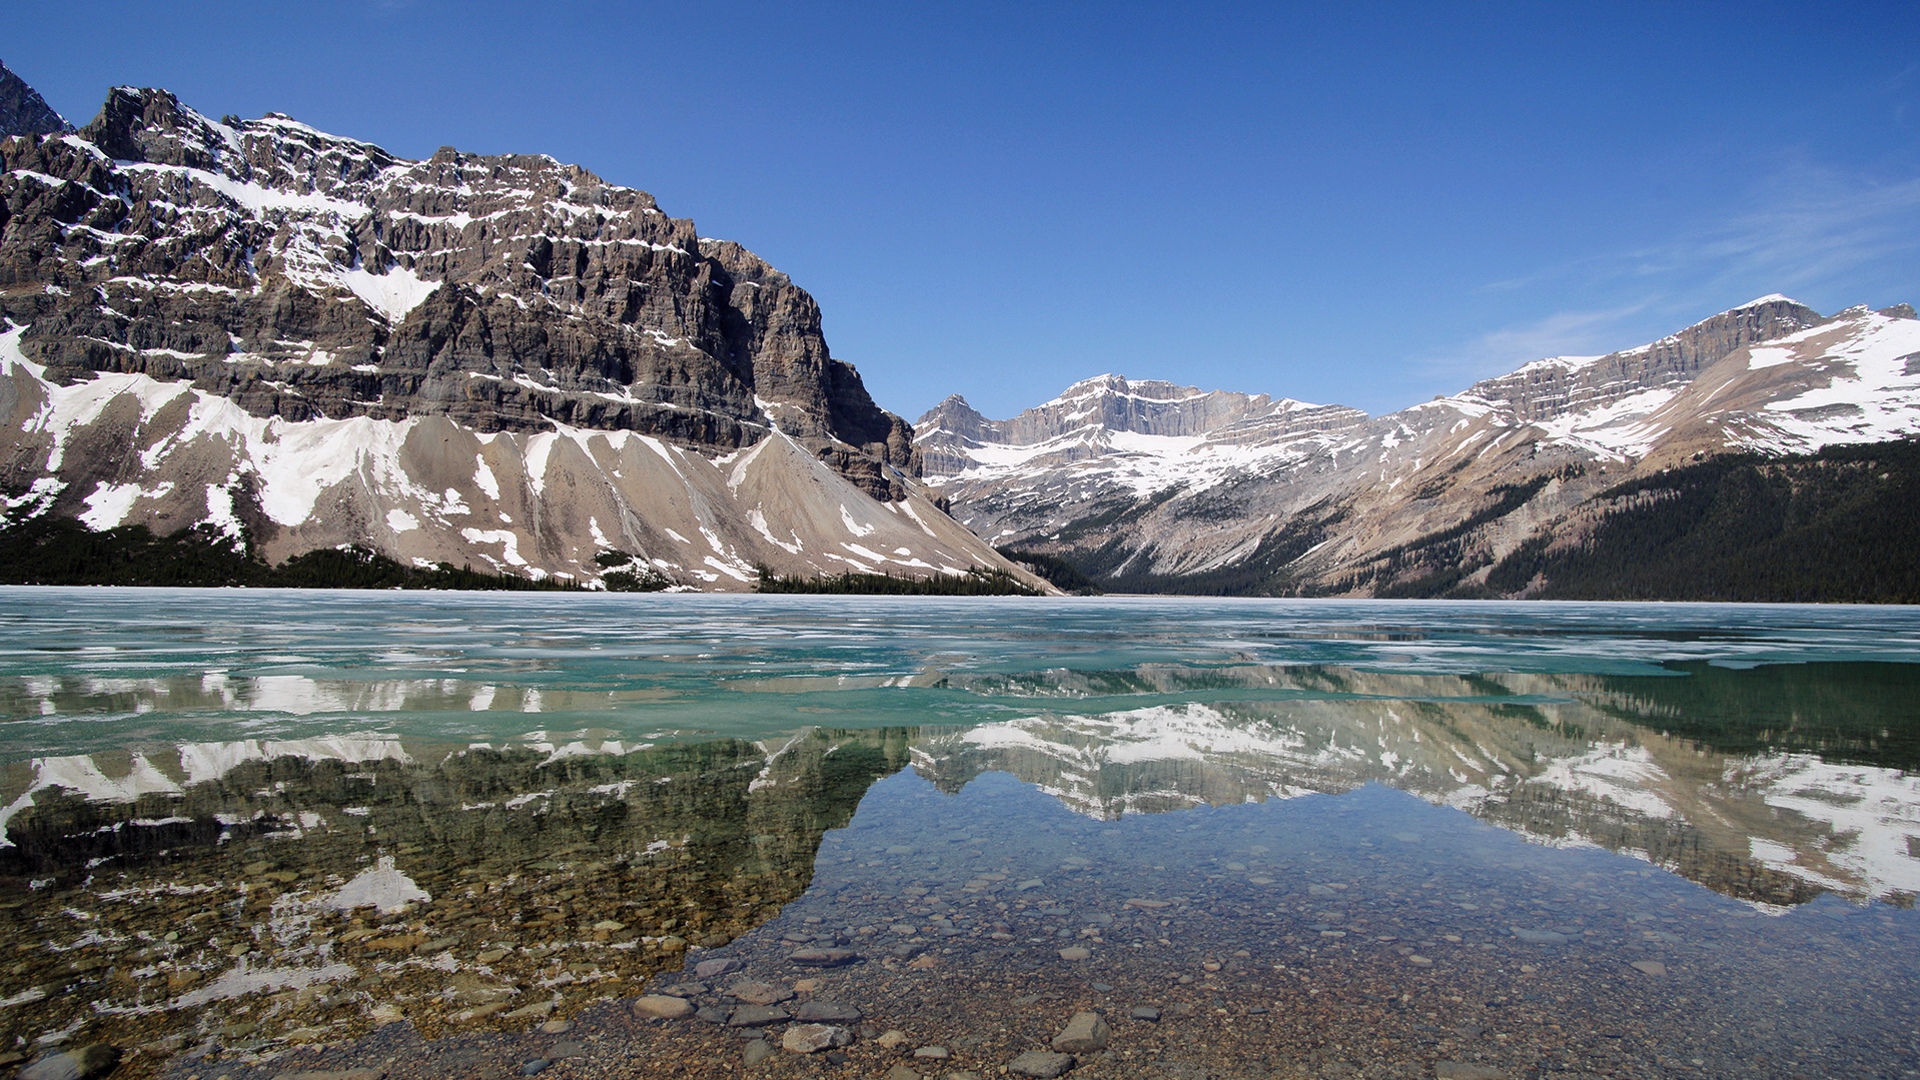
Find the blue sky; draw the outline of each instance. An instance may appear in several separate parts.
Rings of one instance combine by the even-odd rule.
[[[415,157],[445,144],[476,152],[541,151],[654,194],[666,211],[756,250],[820,299],[833,353],[857,365],[880,404],[911,417],[955,391],[995,417],[1041,402],[1079,378],[1109,372],[1392,411],[1551,353],[1603,352],[1652,339],[1755,296],[1784,291],[1828,313],[1854,303],[1920,302],[1920,13],[1913,4],[994,4],[496,3],[431,0],[324,0],[312,3],[69,3],[11,4],[0,56],[76,124],[91,118],[111,84],[165,86],[208,115],[278,112]]]

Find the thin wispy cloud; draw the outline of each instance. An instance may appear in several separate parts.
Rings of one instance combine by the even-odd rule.
[[[1595,342],[1613,340],[1623,326],[1655,305],[1651,298],[1606,308],[1555,312],[1541,318],[1487,332],[1471,340],[1420,358],[1416,366],[1426,379],[1457,390],[1478,379],[1507,371],[1529,361],[1553,356],[1601,354],[1614,346],[1596,347]]]
[[[1849,303],[1920,299],[1879,293],[1912,275],[1889,276],[1920,258],[1920,177],[1886,182],[1796,162],[1779,168],[1751,190],[1730,213],[1657,244],[1605,252],[1481,286],[1476,292],[1486,295],[1550,292],[1580,297],[1590,302],[1499,328],[1417,359],[1412,367],[1431,381],[1449,377],[1459,386],[1545,356],[1606,353],[1676,329],[1681,323],[1770,292],[1836,294]]]
[[[1723,280],[1765,273],[1778,279],[1782,287],[1807,287],[1920,247],[1920,177],[1892,183],[1878,183],[1845,177],[1827,170],[1803,169],[1774,178],[1757,206],[1715,228],[1667,247],[1659,254],[1677,270],[1692,266],[1719,271],[1708,280]]]

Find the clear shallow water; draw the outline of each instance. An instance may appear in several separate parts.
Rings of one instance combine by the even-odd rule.
[[[210,1038],[224,1070],[403,1016],[428,1034],[527,1027],[548,1008],[580,1016],[694,955],[734,957],[783,986],[806,976],[890,1026],[950,1042],[964,1068],[995,1070],[1077,1008],[1164,1007],[1168,1021],[1120,1030],[1099,1075],[1344,1075],[1343,1068],[1428,1076],[1444,1061],[1518,1074],[1905,1074],[1918,1056],[1914,896],[1920,880],[1920,611],[1880,608],[1098,600],[1039,601],[0,589],[0,900],[17,966],[0,969],[0,1043],[83,1039],[108,1015],[147,1041],[143,1069]],[[785,959],[816,936],[862,957],[849,968],[807,973]],[[701,1025],[702,1059],[730,1063],[751,1031]],[[739,1006],[718,984],[687,993],[722,1014]],[[393,911],[347,905],[371,894],[394,898]]]

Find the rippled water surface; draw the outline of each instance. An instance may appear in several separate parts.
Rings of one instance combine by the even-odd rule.
[[[1154,600],[993,600],[0,589],[0,1064],[112,1037],[128,1071],[278,1075],[290,1061],[360,1065],[397,1032],[474,1048],[448,1075],[553,1052],[537,1025],[568,1017],[593,1032],[573,1070],[646,1041],[697,1074],[730,1075],[820,1004],[854,1039],[826,1056],[784,1054],[755,1065],[879,1076],[921,1044],[949,1055],[908,1060],[926,1074],[997,1073],[1023,1051],[1043,1050],[1076,1011],[1099,1011],[1112,1028],[1103,1045],[1077,1051],[1074,1076],[1914,1075],[1920,1048],[1920,611],[1888,608]],[[650,988],[684,996],[703,1019],[641,1024],[617,1004]]]

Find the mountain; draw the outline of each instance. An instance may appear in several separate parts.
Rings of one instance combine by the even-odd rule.
[[[75,518],[97,531],[138,524],[160,534],[192,528],[277,563],[303,552],[355,544],[411,566],[443,564],[594,584],[611,562],[652,583],[723,589],[749,588],[757,564],[799,576],[862,570],[924,576],[1006,564],[938,508],[922,489],[910,425],[874,404],[854,368],[830,356],[813,298],[740,244],[699,236],[691,221],[666,216],[650,196],[541,155],[467,155],[448,147],[418,162],[275,115],[211,121],[164,91],[120,87],[82,130],[27,130],[0,143],[0,412],[10,420],[0,451],[7,520]],[[38,95],[13,91],[19,117]]]
[[[916,425],[929,480],[940,484],[958,518],[1002,548],[1065,561],[1110,588],[1143,591],[1367,595],[1555,595],[1552,577],[1514,579],[1510,556],[1577,551],[1620,514],[1687,502],[1653,480],[1691,476],[1696,464],[1731,453],[1766,461],[1859,444],[1885,444],[1920,434],[1920,325],[1911,308],[1852,308],[1830,317],[1777,294],[1734,308],[1654,343],[1602,356],[1546,358],[1453,395],[1377,418],[1349,409],[1104,376],[1073,385],[1060,398],[1006,421],[989,421],[956,396],[930,411]],[[1810,507],[1825,506],[1836,470],[1808,465],[1791,487]],[[1897,445],[1893,464],[1859,466],[1920,480]],[[1782,503],[1772,532],[1788,531],[1809,514]],[[1796,598],[1730,589],[1711,595],[1726,599]]]
[[[19,135],[42,135],[68,131],[70,126],[31,86],[0,62],[0,137]]]

